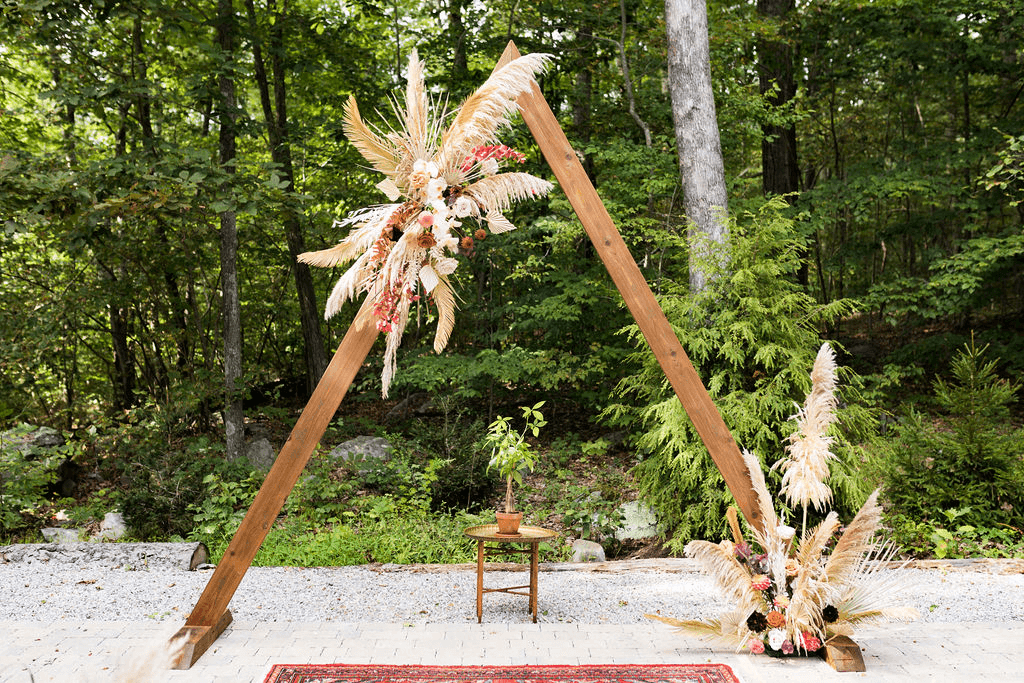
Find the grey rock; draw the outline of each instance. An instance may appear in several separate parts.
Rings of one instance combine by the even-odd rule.
[[[342,443],[333,448],[328,455],[330,459],[356,465],[361,472],[369,469],[372,464],[378,461],[388,461],[393,453],[393,447],[391,443],[382,437],[364,436],[359,436]]]
[[[572,562],[605,562],[606,558],[604,549],[600,544],[592,541],[581,539],[576,539],[572,545],[573,553]]]
[[[127,532],[127,526],[121,513],[115,512],[109,512],[105,514],[104,519],[101,525],[99,534],[92,539],[93,541],[114,540],[118,540],[125,536]]]
[[[44,426],[35,431],[30,434],[32,445],[41,448],[53,448],[65,445],[65,439],[59,432],[49,427]]]
[[[43,537],[50,543],[60,544],[69,543],[77,543],[81,541],[81,530],[74,528],[48,527],[41,530]]]
[[[639,501],[630,501],[618,507],[623,517],[622,526],[616,531],[615,536],[618,540],[643,539],[656,537],[659,535],[658,522],[653,510]]]
[[[261,438],[247,445],[245,454],[247,459],[254,468],[264,471],[269,471],[275,461],[277,456],[277,451],[267,438]]]
[[[384,419],[385,423],[390,424],[407,419],[414,415],[419,415],[428,412],[433,409],[433,402],[429,394],[425,392],[416,392],[401,401],[388,411]]]

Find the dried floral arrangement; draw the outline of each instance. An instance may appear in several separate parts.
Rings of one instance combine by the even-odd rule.
[[[499,172],[503,162],[524,162],[524,155],[501,144],[496,135],[518,109],[515,98],[529,90],[535,75],[544,69],[551,55],[537,54],[521,56],[496,71],[455,112],[449,113],[443,103],[433,103],[424,86],[424,65],[414,49],[410,57],[404,107],[396,100],[391,103],[401,127],[383,131],[364,124],[354,97],[344,107],[344,128],[347,136],[373,168],[386,176],[377,186],[392,203],[360,209],[336,224],[340,227],[354,226],[346,238],[333,248],[299,255],[300,262],[328,268],[355,260],[335,286],[326,304],[325,317],[333,316],[345,302],[365,293],[378,329],[387,334],[382,382],[384,398],[395,373],[397,350],[409,319],[410,307],[425,293],[436,307],[438,320],[433,347],[438,354],[445,348],[454,325],[456,298],[450,277],[459,265],[455,255],[472,253],[475,242],[516,228],[502,213],[517,202],[546,194],[553,186],[547,181],[523,172]],[[464,221],[472,219],[476,227],[472,232],[464,227]]]
[[[784,524],[778,516],[757,458],[747,450],[742,453],[750,473],[764,527],[751,529],[752,541],[744,540],[734,507],[729,509],[728,520],[735,541],[691,541],[686,547],[686,554],[699,560],[721,589],[736,604],[734,609],[708,621],[681,620],[655,615],[647,616],[677,626],[681,631],[729,643],[739,649],[776,656],[805,655],[820,650],[833,637],[852,634],[855,626],[891,620],[910,620],[919,615],[915,609],[898,604],[909,586],[894,572],[883,571],[881,567],[895,555],[894,545],[877,537],[882,513],[874,491],[846,528],[841,527],[837,513],[831,510],[822,522],[811,530],[806,529],[807,506],[812,505],[823,511],[832,498],[827,483],[832,440],[827,431],[835,420],[836,363],[833,349],[826,343],[819,349],[811,374],[812,390],[795,417],[798,428],[786,445],[787,456],[774,465],[783,471],[782,490],[790,504],[803,507],[803,527],[798,541],[795,528]]]

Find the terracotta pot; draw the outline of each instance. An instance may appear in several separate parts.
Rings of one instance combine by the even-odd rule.
[[[499,534],[510,535],[517,535],[519,527],[523,517],[523,512],[508,513],[502,512],[496,512],[496,516]]]

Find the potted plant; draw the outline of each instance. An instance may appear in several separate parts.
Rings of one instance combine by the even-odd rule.
[[[525,425],[521,431],[515,431],[511,425],[511,418],[499,416],[490,425],[484,442],[492,447],[491,458],[487,468],[495,470],[506,480],[505,512],[496,512],[499,534],[516,535],[524,513],[514,511],[513,482],[521,484],[524,471],[529,472],[534,469],[536,462],[536,455],[525,438],[529,431],[535,438],[546,423],[539,409],[544,405],[544,400],[531,407],[521,407]]]

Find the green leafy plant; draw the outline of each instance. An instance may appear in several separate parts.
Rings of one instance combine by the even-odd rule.
[[[520,431],[513,430],[510,418],[499,416],[492,422],[484,442],[492,448],[491,457],[488,467],[497,471],[506,482],[505,513],[514,513],[513,483],[522,484],[524,470],[532,471],[536,464],[536,455],[526,438],[527,432],[537,437],[542,427],[547,423],[539,409],[546,403],[542,400],[531,407],[521,407],[525,427]]]
[[[47,488],[55,481],[58,466],[66,457],[66,448],[44,449],[23,446],[17,437],[27,434],[36,428],[29,425],[20,425],[4,435],[0,433],[0,532],[8,534],[25,526],[26,522],[22,511],[30,511],[46,503]]]
[[[932,386],[939,413],[933,418],[911,408],[895,428],[895,436],[881,451],[876,462],[882,474],[886,501],[892,509],[902,515],[936,523],[951,524],[950,511],[956,510],[959,523],[977,528],[1003,523],[1020,527],[1024,522],[1024,429],[1011,427],[1010,409],[1020,385],[999,378],[996,373],[997,361],[984,360],[985,349],[969,342],[954,358],[951,365],[952,381],[937,379]]]

